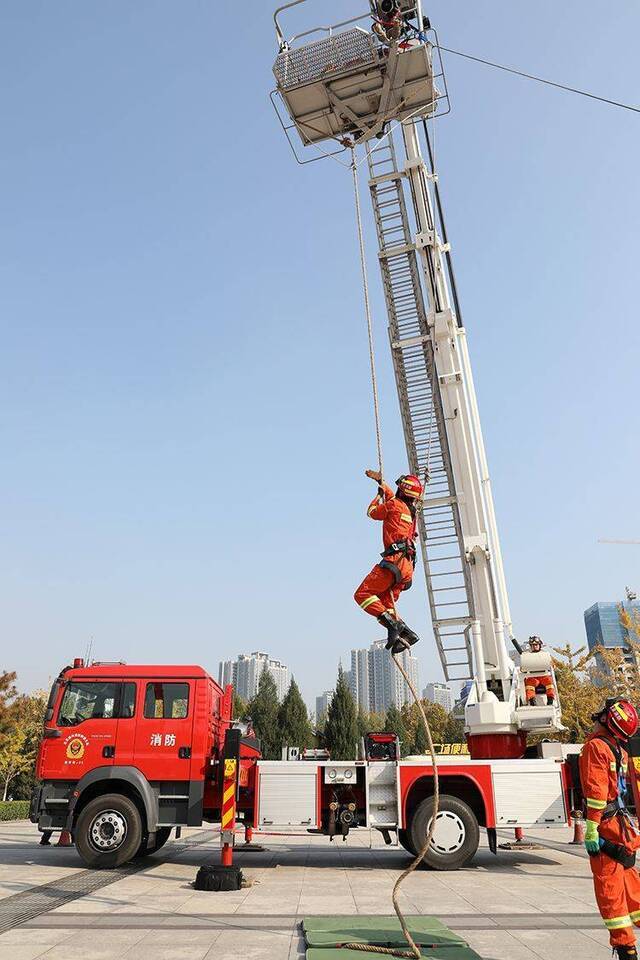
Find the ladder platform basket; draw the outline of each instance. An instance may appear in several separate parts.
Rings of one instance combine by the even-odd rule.
[[[284,47],[278,55],[274,67],[277,89],[304,145],[316,144],[331,139],[350,137],[361,143],[383,132],[386,124],[392,121],[429,114],[435,111],[439,95],[434,81],[432,44],[415,41],[384,46],[374,34],[356,27],[295,48]]]

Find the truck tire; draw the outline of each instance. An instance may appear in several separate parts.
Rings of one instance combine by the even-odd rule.
[[[143,857],[152,855],[162,848],[170,838],[172,828],[169,827],[157,829],[155,836],[155,841],[152,846],[148,846],[148,835],[145,834],[139,848],[135,854],[133,859],[139,859]]]
[[[400,844],[407,852],[411,854],[415,857],[417,854],[417,852],[413,846],[411,840],[409,831],[402,828],[398,830],[398,839]]]
[[[79,815],[74,831],[74,839],[79,854],[87,866],[96,869],[114,869],[132,860],[141,845],[143,833],[142,820],[139,810],[132,800],[121,794],[107,794],[95,798],[87,803]]]
[[[436,824],[436,831],[430,848],[421,864],[422,869],[455,870],[467,865],[476,853],[479,843],[479,826],[476,816],[468,805],[454,796],[441,795]],[[417,852],[421,849],[430,824],[433,810],[433,797],[427,797],[417,807],[408,828],[410,844]]]

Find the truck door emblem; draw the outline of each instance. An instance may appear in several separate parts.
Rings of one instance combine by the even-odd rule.
[[[73,761],[80,761],[84,756],[88,742],[85,737],[74,735],[65,742],[67,759]]]

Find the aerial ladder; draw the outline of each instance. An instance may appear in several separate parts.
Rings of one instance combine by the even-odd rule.
[[[429,477],[418,526],[434,636],[446,680],[472,680],[464,711],[469,750],[474,759],[517,758],[524,754],[528,732],[548,735],[562,730],[559,701],[528,703],[524,695],[525,677],[554,673],[549,653],[523,652],[514,636],[488,467],[467,343],[427,121],[449,112],[448,94],[437,39],[423,13],[420,0],[371,0],[367,13],[335,25],[318,27],[286,40],[280,23],[282,12],[307,1],[297,0],[278,9],[274,15],[279,51],[274,68],[277,86],[271,98],[296,157],[295,135],[320,158],[350,150],[366,164],[378,242],[378,257],[387,312],[389,339],[410,472]],[[400,36],[386,39],[378,25],[395,18]]]

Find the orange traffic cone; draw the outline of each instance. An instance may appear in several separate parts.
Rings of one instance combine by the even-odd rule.
[[[71,834],[68,830],[62,830],[59,837],[56,847],[70,847],[74,845],[73,840]]]

